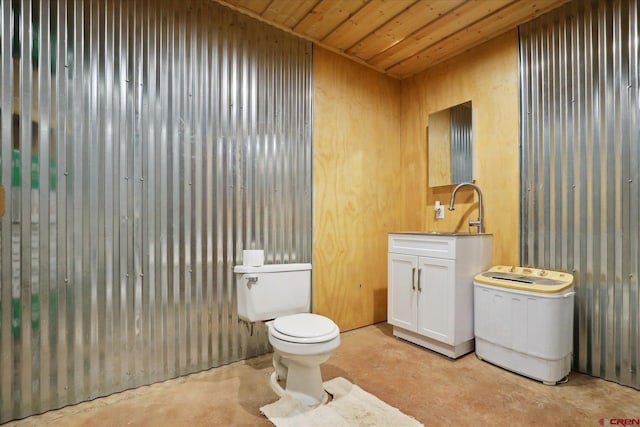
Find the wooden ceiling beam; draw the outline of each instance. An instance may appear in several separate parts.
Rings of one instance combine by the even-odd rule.
[[[253,17],[355,61],[368,67],[396,78],[402,78],[415,74],[480,44],[566,3],[571,0],[211,0]]]
[[[500,35],[519,25],[545,13],[558,6],[558,2],[553,0],[518,0],[503,9],[472,25],[463,28],[457,32],[441,40],[425,49],[390,67],[384,71],[400,79],[408,77],[420,71],[458,55],[474,47]]]
[[[401,42],[369,59],[368,62],[380,68],[385,69],[424,50],[449,36],[459,28],[468,26],[482,21],[489,14],[501,9],[518,0],[485,0],[483,1],[468,1],[464,3],[421,28]]]

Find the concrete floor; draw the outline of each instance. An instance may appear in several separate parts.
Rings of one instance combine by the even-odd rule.
[[[480,361],[472,353],[454,361],[393,337],[390,325],[381,323],[342,334],[342,342],[339,349],[323,367],[324,380],[341,376],[428,426],[461,425],[499,426],[530,425],[597,426],[601,418],[640,418],[640,394],[637,390],[578,373],[571,373],[567,384],[547,386]],[[268,386],[268,379],[272,371],[270,354],[196,374],[124,392],[21,420],[8,423],[3,426],[147,426],[220,426],[271,425],[259,412],[260,407],[278,399]]]

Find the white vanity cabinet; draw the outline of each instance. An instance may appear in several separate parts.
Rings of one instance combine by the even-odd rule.
[[[456,234],[408,233],[390,233],[388,239],[388,322],[393,326],[393,335],[438,352],[452,358],[456,358],[474,349],[473,305],[473,279],[476,274],[487,270],[491,267],[492,253],[492,235],[460,233]]]

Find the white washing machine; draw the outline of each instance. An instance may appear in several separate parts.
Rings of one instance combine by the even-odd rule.
[[[544,384],[553,385],[562,380],[569,374],[571,368],[572,350],[574,293],[573,288],[573,275],[566,273],[539,269],[508,266],[496,266],[474,277],[474,317],[475,351],[478,358],[512,371],[543,382]]]

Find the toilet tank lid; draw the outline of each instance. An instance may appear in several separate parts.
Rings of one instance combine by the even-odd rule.
[[[234,266],[234,273],[266,273],[275,272],[298,271],[311,270],[313,266],[309,263],[292,263],[290,264],[271,264],[260,266],[248,266],[240,265]]]

